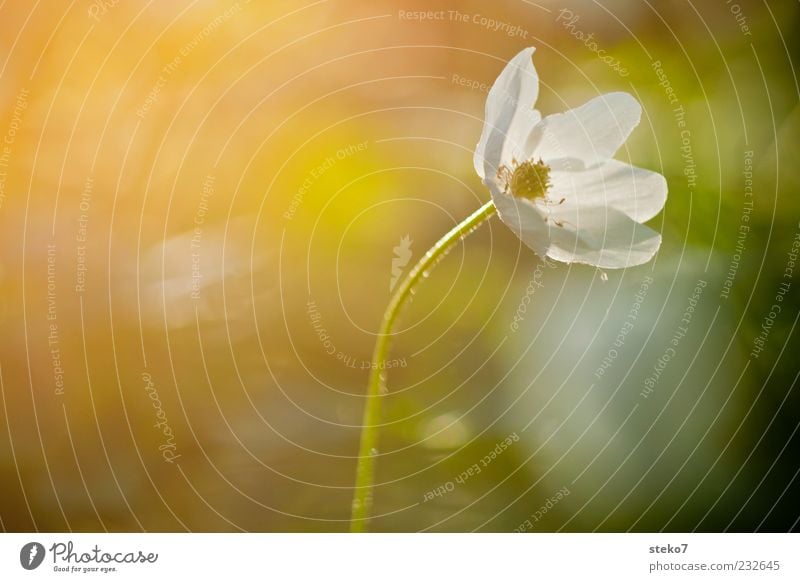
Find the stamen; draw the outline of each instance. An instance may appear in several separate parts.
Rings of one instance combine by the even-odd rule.
[[[532,200],[539,198],[544,199],[551,184],[549,176],[550,168],[540,159],[538,162],[526,161],[516,166],[510,176],[507,185],[513,195],[522,198],[526,198]]]

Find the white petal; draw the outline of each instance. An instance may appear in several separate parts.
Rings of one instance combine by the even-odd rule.
[[[541,119],[540,113],[533,108],[538,96],[539,83],[537,74],[532,61],[534,47],[529,47],[517,54],[506,66],[493,85],[487,98],[483,131],[474,154],[474,162],[475,170],[481,178],[494,175],[502,164],[510,166],[512,156],[523,160],[526,141],[533,128]]]
[[[555,202],[565,198],[564,205],[601,207],[610,206],[624,213],[638,222],[647,221],[659,213],[665,204],[667,193],[667,182],[661,174],[633,166],[614,160],[610,160],[605,163],[592,169],[577,172],[559,171],[550,171],[551,187],[548,192],[549,199]]]
[[[503,222],[507,226],[531,249],[542,258],[546,257],[548,248],[550,244],[550,229],[545,220],[546,214],[545,210],[524,199],[520,199],[503,192],[496,180],[490,178],[487,183],[491,191],[492,197],[499,216]]]
[[[550,230],[550,245],[547,251],[547,256],[555,260],[570,263],[582,263],[608,269],[630,267],[648,262],[655,254],[660,246],[661,236],[656,232],[630,218],[627,214],[610,207],[595,207],[565,208],[561,206],[552,206],[547,224]]]
[[[547,116],[532,132],[528,139],[526,147],[527,159],[541,159],[548,161],[563,159],[576,159],[582,167],[587,168],[610,159],[622,145],[639,122],[641,115],[641,107],[634,97],[627,93],[616,92],[597,97],[577,108],[564,113]]]

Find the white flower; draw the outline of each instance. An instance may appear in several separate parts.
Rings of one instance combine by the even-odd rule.
[[[474,155],[475,169],[490,190],[501,220],[540,256],[567,263],[583,263],[603,268],[622,268],[645,263],[653,257],[661,243],[660,234],[641,224],[660,212],[666,201],[667,185],[663,175],[611,159],[641,119],[641,106],[630,94],[619,92],[602,95],[573,110],[543,118],[533,107],[538,95],[538,76],[532,62],[533,48],[527,48],[513,58],[499,76],[488,95],[483,132]]]

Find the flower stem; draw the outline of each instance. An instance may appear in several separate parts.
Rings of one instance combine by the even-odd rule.
[[[372,508],[375,469],[382,398],[387,393],[385,363],[389,350],[389,345],[393,327],[405,302],[411,297],[414,287],[421,278],[426,277],[431,268],[459,241],[496,212],[493,202],[489,201],[442,237],[419,261],[404,279],[393,295],[384,314],[374,351],[364,410],[350,526],[351,532],[363,532],[367,530]]]

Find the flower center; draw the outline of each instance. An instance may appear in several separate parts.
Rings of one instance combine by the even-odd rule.
[[[547,191],[551,184],[549,176],[550,172],[550,168],[540,159],[538,162],[526,161],[516,166],[511,174],[508,185],[513,195],[522,198],[533,200],[537,198],[545,198]]]

